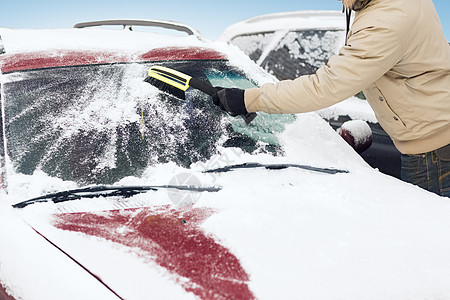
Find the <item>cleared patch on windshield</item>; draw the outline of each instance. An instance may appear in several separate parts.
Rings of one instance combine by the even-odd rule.
[[[220,87],[231,87],[243,89],[252,88],[258,87],[248,79],[234,71],[225,71],[211,70],[207,70],[204,72],[208,80],[213,86]]]
[[[259,151],[261,150],[273,153],[280,153],[281,149],[279,146],[279,142],[277,134],[284,131],[285,125],[294,122],[295,118],[293,115],[272,115],[261,112],[258,112],[258,116],[248,125],[241,122],[235,118],[229,118],[233,131],[241,134],[244,136],[250,137],[257,142]],[[204,71],[209,82],[214,86],[228,88],[237,88],[244,89],[257,87],[256,84],[236,71],[232,70],[226,72],[215,69]],[[225,141],[226,146],[236,146],[234,139],[229,139],[226,143]]]

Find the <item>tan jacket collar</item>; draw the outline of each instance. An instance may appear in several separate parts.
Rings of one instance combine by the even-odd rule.
[[[344,7],[352,9],[356,11],[363,9],[371,0],[342,0]]]

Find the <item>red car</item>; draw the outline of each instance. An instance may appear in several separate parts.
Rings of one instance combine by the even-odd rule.
[[[197,208],[184,209],[180,199],[193,201],[198,193],[215,193],[221,189],[217,187],[191,186],[196,183],[194,177],[178,183],[183,174],[172,174],[172,181],[159,185],[112,185],[129,176],[140,176],[153,165],[175,162],[181,168],[210,159],[222,147],[238,147],[246,152],[259,151],[276,154],[281,148],[266,130],[263,137],[255,137],[264,124],[252,127],[250,133],[242,120],[231,120],[212,104],[207,95],[195,90],[187,90],[185,99],[179,99],[144,82],[147,71],[154,64],[172,68],[216,85],[245,87],[256,86],[257,80],[248,77],[245,71],[229,62],[229,55],[215,48],[190,27],[171,22],[121,20],[77,24],[73,30],[36,30],[41,44],[21,48],[20,42],[31,43],[32,32],[5,29],[1,35],[5,43],[5,53],[0,57],[3,101],[2,136],[0,153],[2,188],[14,199],[25,199],[30,196],[16,194],[15,177],[40,174],[61,180],[60,185],[46,190],[43,178],[43,190],[31,192],[37,197],[13,204],[15,209],[24,210],[42,202],[62,203],[52,214],[51,227],[108,240],[134,250],[132,265],[138,257],[173,278],[169,284],[142,277],[131,283],[122,282],[117,289],[108,274],[101,275],[84,259],[102,260],[102,250],[94,255],[84,252],[83,243],[64,248],[64,239],[52,235],[51,231],[26,218],[27,227],[20,234],[31,235],[25,242],[50,251],[51,260],[69,265],[63,276],[84,270],[89,279],[69,284],[77,286],[76,299],[86,299],[86,293],[94,299],[145,298],[142,293],[162,298],[187,292],[202,299],[222,298],[249,299],[254,297],[248,286],[248,275],[232,251],[201,230],[200,224],[215,212],[211,209]],[[44,283],[38,295],[26,293],[8,278],[0,277],[2,298],[37,299],[54,293],[41,290],[51,288]],[[166,190],[175,206],[167,205],[154,206],[125,199],[140,193],[160,191]],[[111,198],[105,208],[109,217],[92,211],[89,204],[79,212],[70,204],[92,198]],[[163,27],[188,33],[187,38],[137,32],[137,26]],[[112,268],[125,277],[133,276],[135,266],[125,266],[120,255],[107,263],[119,265]],[[122,24],[126,30],[114,33],[86,27]],[[28,254],[37,263],[48,260],[38,252]],[[269,76],[253,67],[260,79],[271,80]],[[115,36],[110,45],[103,45],[107,34]],[[135,44],[131,47],[118,39],[124,37]],[[154,41],[135,41],[142,37],[153,37]],[[294,120],[291,115],[277,120]],[[143,273],[154,276],[152,268]],[[3,236],[2,245],[6,244],[7,237]],[[52,261],[44,264],[51,269]],[[140,289],[134,286],[140,281]],[[102,38],[100,43],[92,40]]]
[[[206,41],[192,28],[171,22],[125,20],[81,24],[72,29],[34,30],[0,29],[4,52],[0,56],[1,112],[0,165],[1,174],[0,207],[0,299],[333,299],[421,299],[450,294],[448,262],[450,258],[449,227],[450,205],[437,196],[382,174],[368,166],[323,119],[314,113],[298,115],[269,115],[260,113],[249,125],[240,118],[229,117],[213,104],[209,95],[189,87],[180,98],[166,89],[145,82],[150,67],[166,66],[215,86],[247,88],[275,80],[239,51],[226,45]],[[177,30],[186,35],[173,37],[166,34],[142,32],[136,29],[144,24]],[[113,24],[123,26],[126,31],[107,30],[87,27]]]

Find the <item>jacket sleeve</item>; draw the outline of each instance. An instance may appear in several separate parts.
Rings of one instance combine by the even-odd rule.
[[[392,68],[400,59],[402,51],[401,40],[394,31],[385,26],[378,25],[362,28],[349,34],[348,45],[340,49],[339,54],[331,57],[328,63],[312,75],[306,75],[293,80],[281,81],[275,84],[266,84],[259,88],[245,90],[245,105],[249,112],[263,111],[269,113],[299,113],[313,111],[327,107],[346,99],[354,95],[374,82]]]

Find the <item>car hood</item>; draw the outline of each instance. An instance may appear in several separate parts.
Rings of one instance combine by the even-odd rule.
[[[166,190],[152,191],[126,199],[82,199],[65,203],[41,203],[13,211],[48,244],[66,258],[66,263],[57,265],[64,276],[75,282],[79,276],[73,274],[70,268],[76,265],[90,275],[91,280],[103,286],[105,298],[141,299],[147,297],[154,299],[228,299],[268,299],[285,298],[325,299],[332,295],[347,299],[411,298],[420,299],[449,294],[450,289],[446,280],[450,274],[450,204],[446,200],[371,169],[342,141],[335,140],[332,129],[323,127],[318,136],[307,136],[310,131],[305,125],[320,117],[312,114],[299,117],[298,121],[288,127],[282,137],[285,143],[285,156],[277,158],[266,155],[244,154],[230,148],[207,162],[184,169],[169,164],[153,170],[150,178],[164,182],[174,176],[178,182],[220,186],[221,191],[191,194],[173,194]],[[239,169],[223,173],[205,173],[201,171],[220,165],[247,162],[255,159],[265,163],[284,162],[308,163],[320,167],[347,168],[348,173],[329,174],[296,168],[274,169]],[[59,291],[66,299],[70,299],[61,286],[53,285],[50,292],[26,277],[15,291],[21,297],[31,290],[48,299],[46,293]],[[4,257],[19,257],[16,244],[22,239],[11,239],[9,249],[0,249],[0,261],[6,261],[2,268],[2,278],[18,271]],[[305,145],[328,139],[334,150],[314,148],[314,154]],[[0,235],[8,235],[8,224],[2,221]],[[121,184],[139,181],[136,177],[122,180]],[[54,258],[43,255],[50,265]]]

